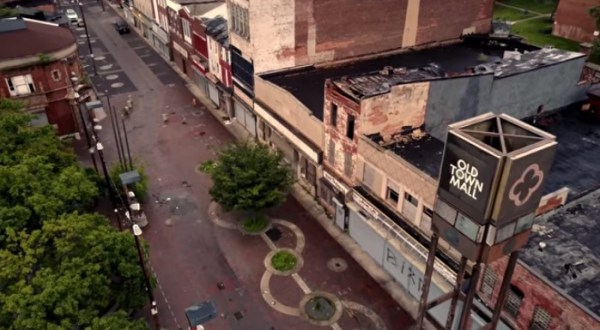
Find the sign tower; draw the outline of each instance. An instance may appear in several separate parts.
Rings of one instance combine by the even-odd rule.
[[[495,329],[505,300],[520,248],[526,244],[530,234],[536,209],[542,196],[543,184],[550,171],[557,145],[554,136],[507,115],[488,113],[450,125],[448,130],[432,223],[432,237],[416,328],[421,329],[425,318],[440,330],[456,328],[454,316],[458,300],[462,301],[462,310],[457,329],[471,328],[468,322],[481,266],[508,255],[509,260],[491,321],[485,329]],[[432,301],[427,302],[437,247],[440,236],[462,255],[456,281],[452,291]],[[448,300],[452,299],[446,325],[442,326],[428,314],[428,310]],[[465,293],[462,289],[468,261],[474,262],[471,283]]]

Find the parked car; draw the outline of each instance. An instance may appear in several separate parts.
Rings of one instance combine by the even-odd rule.
[[[65,13],[68,19],[71,24],[77,24],[79,20],[79,19],[78,15],[74,9],[69,8],[68,10],[67,8]]]
[[[128,24],[124,21],[121,20],[114,23],[115,30],[120,34],[125,34],[130,32]]]

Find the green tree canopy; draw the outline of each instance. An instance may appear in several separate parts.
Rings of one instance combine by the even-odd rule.
[[[26,329],[45,328],[50,324],[67,329],[72,329],[89,325],[115,307],[126,310],[131,310],[142,307],[146,301],[142,271],[139,266],[133,236],[128,233],[115,231],[101,215],[87,215],[69,214],[54,220],[48,220],[44,222],[41,229],[34,230],[30,233],[9,231],[6,248],[0,251],[0,328]]]
[[[283,163],[282,155],[273,151],[264,145],[247,142],[232,145],[220,151],[215,162],[208,162],[203,164],[203,169],[211,175],[214,184],[210,191],[211,196],[227,211],[236,210],[257,213],[267,208],[277,206],[285,200],[286,195],[294,181],[293,174],[289,166]]]
[[[86,213],[98,194],[98,188],[91,175],[79,166],[73,153],[55,134],[51,127],[33,127],[29,125],[33,116],[22,113],[22,104],[0,99],[0,329],[147,329],[145,322],[129,320],[127,313],[144,305],[146,300],[142,269],[139,267],[134,239],[131,234],[116,231],[103,216]]]
[[[16,230],[40,228],[42,220],[55,218],[61,214],[76,211],[83,212],[91,206],[98,195],[98,187],[77,163],[75,156],[55,134],[50,126],[38,127],[31,127],[29,123],[33,117],[20,112],[20,104],[0,99],[0,248],[5,237],[7,227]]]

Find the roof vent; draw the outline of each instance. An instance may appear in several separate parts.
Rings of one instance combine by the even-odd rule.
[[[548,245],[544,242],[539,242],[538,247],[539,251],[543,251],[546,247]]]

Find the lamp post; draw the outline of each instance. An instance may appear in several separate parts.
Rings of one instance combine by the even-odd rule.
[[[142,230],[135,222],[132,226],[132,230],[134,237],[138,254],[140,265],[143,271],[144,278],[148,295],[151,303],[151,313],[153,317],[155,329],[160,330],[160,326],[157,305],[152,292],[152,288],[147,271],[145,264],[145,260],[143,254],[139,238],[142,234]],[[128,211],[125,216],[130,220],[130,215]]]
[[[104,157],[103,152],[103,145],[98,139],[96,135],[94,135],[94,139],[97,143],[96,144],[96,149],[98,152],[102,167],[103,173],[105,178],[105,182],[107,186],[110,201],[113,208],[116,212],[116,207],[115,196],[113,193],[113,187],[112,189],[111,179],[109,175]],[[119,229],[122,229],[120,220],[117,213],[116,215]],[[96,130],[100,130],[102,126],[97,125],[93,127]]]
[[[96,67],[92,48],[91,44],[88,30],[84,12],[83,7],[83,3],[79,1],[78,5],[81,13],[84,26],[84,28],[86,36],[88,48],[90,53],[90,57],[92,60],[92,64],[94,72],[94,75],[97,75],[97,71]]]
[[[124,153],[121,149],[120,144],[120,133],[115,123],[118,119],[114,113],[111,103],[109,91],[105,89],[104,94],[106,96],[108,109],[107,108],[110,119],[111,124],[115,141],[115,145],[116,145],[119,162],[122,168],[125,168]]]
[[[79,97],[80,97],[78,93],[75,93],[74,98],[75,96],[76,103],[81,119],[88,148],[88,151],[90,154],[95,171],[98,173],[98,169],[94,153],[92,146],[90,135],[89,135],[87,122],[83,114],[82,108],[80,103],[79,101]]]

